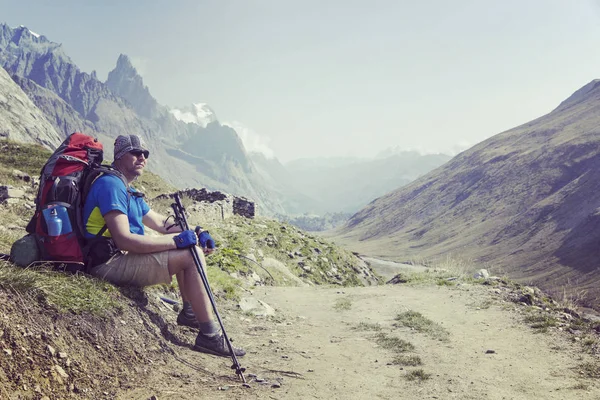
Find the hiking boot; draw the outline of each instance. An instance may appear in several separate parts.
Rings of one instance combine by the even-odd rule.
[[[195,316],[190,318],[185,314],[184,310],[181,310],[177,318],[177,324],[180,325],[186,326],[199,329],[200,324],[199,323],[199,322]]]
[[[197,351],[219,356],[226,357],[232,356],[225,340],[224,336],[220,333],[210,337],[203,334],[199,333],[195,341],[193,349]],[[237,357],[243,357],[246,353],[244,349],[238,348],[233,347],[233,351]]]

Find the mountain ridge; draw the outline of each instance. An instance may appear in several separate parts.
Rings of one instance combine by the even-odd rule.
[[[461,153],[445,164],[413,182],[374,201],[354,215],[345,226],[335,233],[338,238],[359,251],[396,259],[410,260],[415,257],[441,257],[452,254],[482,262],[489,262],[502,268],[512,277],[531,281],[542,288],[556,290],[563,288],[568,292],[587,291],[592,303],[600,293],[595,287],[600,281],[596,267],[600,252],[595,245],[600,239],[600,193],[597,183],[600,179],[600,87],[594,80],[577,91],[550,113],[512,129],[498,134]]]

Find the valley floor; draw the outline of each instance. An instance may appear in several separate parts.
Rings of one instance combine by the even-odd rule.
[[[503,300],[499,289],[481,285],[461,284],[453,287],[387,285],[367,288],[273,287],[256,288],[253,295],[277,309],[275,317],[263,319],[237,313],[228,315],[225,323],[236,344],[246,347],[248,354],[240,360],[251,388],[244,388],[230,368],[231,360],[196,353],[187,348],[174,346],[175,356],[165,364],[147,366],[152,370],[143,388],[120,391],[116,397],[123,399],[200,399],[499,399],[600,399],[600,383],[583,375],[582,365],[598,361],[566,333],[552,330],[546,333],[537,333],[523,322],[524,306]],[[407,311],[415,311],[437,324],[448,336],[435,335],[393,325],[397,315]],[[382,337],[401,339],[415,347],[402,355],[420,357],[421,366],[400,366],[393,362],[400,353],[381,342]],[[193,341],[193,331],[188,335]]]

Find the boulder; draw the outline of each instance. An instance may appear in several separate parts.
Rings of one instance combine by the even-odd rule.
[[[27,235],[13,243],[10,254],[10,261],[19,266],[25,267],[36,261],[40,260],[40,256],[38,246],[35,239],[32,235]]]
[[[13,198],[22,198],[26,195],[24,191],[19,189],[15,189],[14,187],[10,186],[2,185],[4,186],[0,186],[0,202],[2,202],[8,199]]]
[[[251,297],[243,297],[238,304],[238,306],[242,311],[251,313],[256,316],[267,316],[274,315],[275,311],[271,306],[264,302],[255,298]]]
[[[22,180],[25,182],[30,182],[31,180],[31,176],[26,173],[16,169],[12,171],[13,176],[17,178],[18,179]]]
[[[475,273],[473,277],[476,279],[487,279],[490,277],[489,272],[485,269],[480,269],[479,271]]]

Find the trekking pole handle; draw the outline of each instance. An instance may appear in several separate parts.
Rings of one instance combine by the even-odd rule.
[[[188,222],[185,214],[186,210],[181,202],[179,194],[175,192],[174,198],[175,202],[172,206],[173,210],[174,208],[176,222],[175,222],[179,224],[182,230],[189,230]]]

